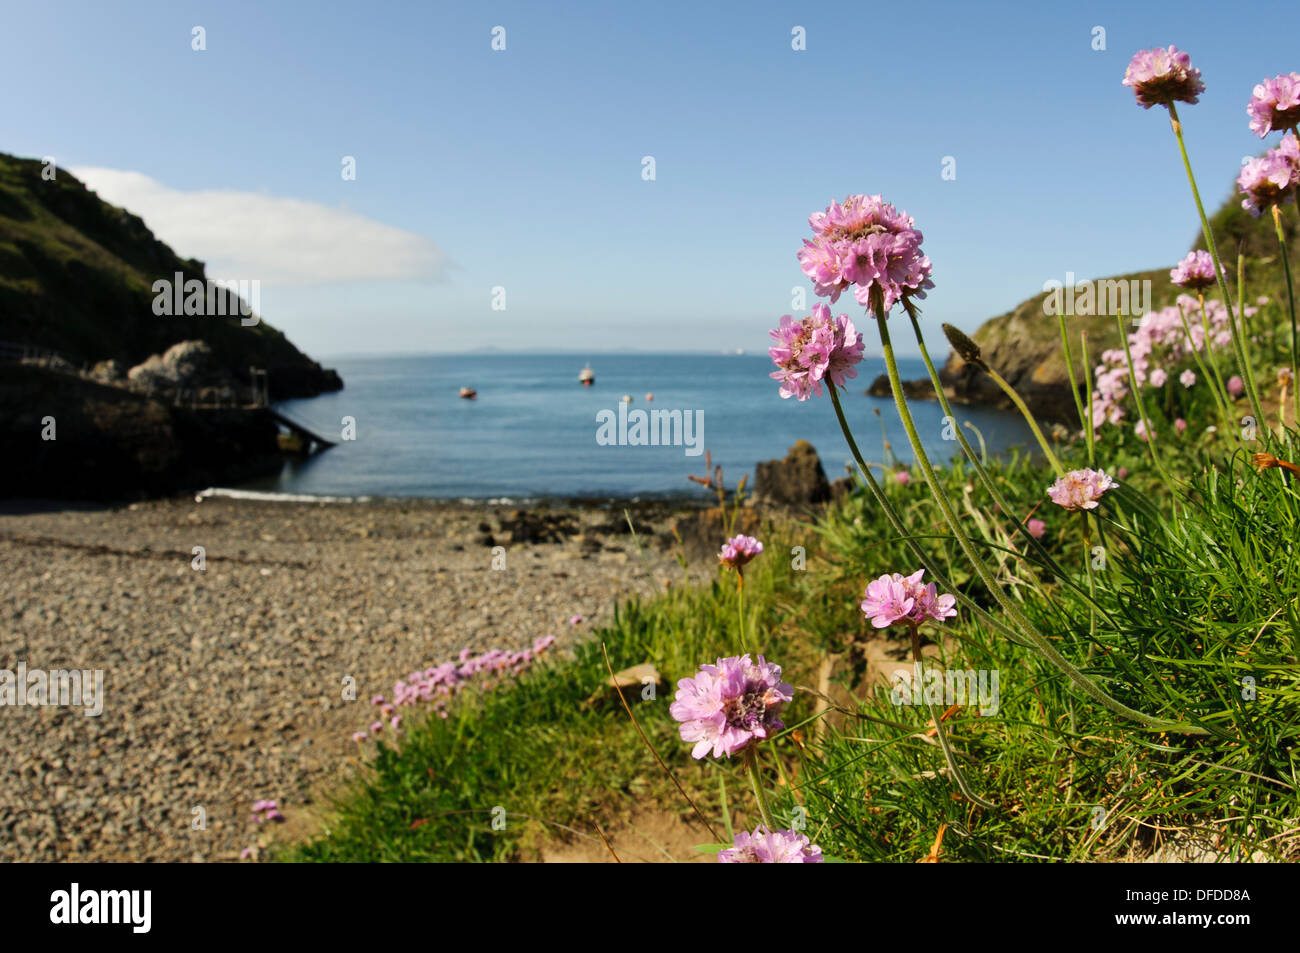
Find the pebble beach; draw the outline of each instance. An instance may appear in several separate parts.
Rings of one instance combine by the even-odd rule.
[[[622,510],[561,506],[525,511],[513,506],[423,501],[311,504],[186,497],[110,508],[53,508],[0,514],[0,557],[6,581],[0,601],[0,670],[102,670],[103,712],[93,717],[77,706],[0,706],[0,861],[236,861],[268,839],[307,834],[328,809],[327,794],[354,773],[367,751],[351,735],[374,720],[368,701],[414,670],[454,659],[463,649],[518,651],[551,634],[558,652],[610,617],[617,600],[658,590],[682,575],[673,553],[659,542],[671,516],[667,507],[637,515],[639,548],[623,524]],[[286,821],[258,827],[250,807],[263,799],[275,800]]]

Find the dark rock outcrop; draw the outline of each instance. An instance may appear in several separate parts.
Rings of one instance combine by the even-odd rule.
[[[43,368],[10,363],[0,376],[0,453],[6,463],[0,469],[0,496],[111,501],[149,497],[276,473],[282,464],[277,441],[277,426],[266,410],[193,411],[132,391]]]
[[[145,361],[129,370],[126,376],[130,381],[149,390],[171,393],[203,387],[228,387],[234,383],[231,377],[216,362],[211,348],[202,340],[189,340],[174,345],[161,355],[152,355]]]
[[[571,516],[562,512],[549,512],[542,510],[516,510],[508,517],[499,518],[501,532],[509,534],[509,544],[561,543],[568,537],[578,533],[578,526]]]
[[[754,502],[761,504],[774,504],[797,507],[826,502],[831,498],[830,485],[815,449],[808,442],[800,440],[789,451],[784,459],[759,462],[755,467]]]
[[[936,399],[932,382],[928,378],[912,381],[902,381],[904,395],[910,399]],[[871,396],[884,397],[892,397],[892,389],[887,375],[881,373],[864,392]]]

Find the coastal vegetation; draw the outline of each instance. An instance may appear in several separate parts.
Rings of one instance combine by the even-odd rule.
[[[1021,860],[1293,860],[1299,855],[1300,603],[1296,324],[1289,259],[1300,179],[1300,73],[1265,80],[1249,100],[1253,131],[1283,140],[1240,172],[1237,200],[1274,235],[1250,244],[1240,214],[1223,212],[1217,244],[1191,172],[1177,103],[1193,105],[1205,85],[1186,54],[1172,47],[1138,52],[1123,79],[1142,107],[1168,119],[1196,205],[1205,243],[1176,266],[1146,312],[1098,315],[1115,330],[1110,342],[1054,307],[1040,319],[1057,333],[1067,383],[1065,439],[1050,441],[1011,382],[983,354],[991,339],[944,328],[960,359],[1028,417],[1040,454],[990,460],[955,426],[963,455],[943,469],[931,465],[915,427],[894,356],[894,338],[914,336],[929,364],[918,303],[934,280],[914,221],[878,195],[853,195],[813,214],[799,260],[821,302],[805,317],[785,316],[770,335],[780,394],[836,416],[859,467],[855,489],[811,522],[776,516],[749,533],[722,533],[716,580],[625,604],[612,622],[575,647],[481,691],[464,692],[436,716],[404,719],[402,736],[365,743],[366,766],[313,836],[284,846],[278,856],[299,860],[531,860],[556,839],[584,839],[617,856],[605,832],[647,806],[676,813],[698,829],[700,853],[730,862]],[[864,456],[866,424],[846,398],[859,365],[881,359],[913,452],[910,467]],[[621,681],[615,671],[649,663],[661,678]],[[865,313],[833,315],[830,306],[850,294]],[[1226,235],[1242,236],[1241,257],[1227,257]],[[944,382],[930,364],[934,392],[946,401]]]

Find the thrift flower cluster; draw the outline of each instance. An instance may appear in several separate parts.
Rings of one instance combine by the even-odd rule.
[[[935,582],[924,584],[920,581],[926,570],[922,569],[906,577],[898,573],[883,575],[867,585],[861,609],[876,628],[885,628],[900,622],[918,626],[928,619],[940,622],[957,615],[954,596],[950,594],[938,595]]]
[[[723,545],[719,554],[719,560],[724,567],[731,569],[740,569],[763,551],[763,544],[752,536],[738,535],[727,540]]]
[[[1247,110],[1250,120],[1250,129],[1262,139],[1271,131],[1293,129],[1300,123],[1300,74],[1293,72],[1268,79],[1255,86]]]
[[[1194,250],[1170,272],[1172,283],[1187,290],[1198,291],[1213,286],[1217,280],[1214,269],[1212,256],[1205,250]]]
[[[369,734],[378,735],[387,727],[398,734],[401,717],[395,713],[398,707],[429,704],[440,718],[448,718],[447,705],[460,691],[475,681],[485,682],[488,689],[494,689],[507,680],[518,676],[529,669],[539,656],[546,652],[555,641],[555,636],[548,635],[534,640],[531,648],[516,652],[492,649],[475,657],[468,648],[461,651],[456,660],[410,673],[406,678],[395,683],[391,702],[379,695],[371,699],[371,704],[378,709],[381,717],[369,726]],[[367,739],[367,732],[358,731],[351,736],[359,744]]]
[[[1291,133],[1284,137],[1280,145],[1264,154],[1245,163],[1237,180],[1238,191],[1243,195],[1242,207],[1256,217],[1270,207],[1283,205],[1294,201],[1297,190],[1300,185],[1300,145],[1295,134]]]
[[[673,718],[681,722],[679,732],[682,740],[693,744],[692,757],[699,759],[710,753],[714,757],[728,757],[781,730],[785,726],[778,716],[783,705],[792,700],[793,687],[781,680],[781,667],[767,662],[761,654],[754,663],[747,653],[739,657],[719,658],[715,664],[704,664],[694,677],[681,679],[670,712]]]
[[[1047,492],[1050,499],[1068,511],[1076,511],[1096,509],[1099,501],[1104,492],[1119,485],[1107,474],[1102,470],[1081,469],[1072,471],[1057,479]]]
[[[286,820],[279,810],[277,802],[273,800],[259,800],[254,803],[252,810],[252,818],[260,824],[270,821],[282,823]]]
[[[901,299],[911,296],[924,298],[926,289],[932,288],[930,260],[921,251],[922,234],[913,228],[914,220],[883,200],[882,195],[849,195],[842,204],[833,202],[822,212],[814,213],[808,218],[815,237],[806,240],[797,255],[803,271],[812,281],[817,295],[830,297],[832,303],[849,287],[855,287],[854,295],[859,304],[870,308],[872,293],[878,291],[883,297],[883,307],[886,312]]]
[[[829,307],[819,302],[814,306],[812,315],[796,321],[791,315],[783,315],[779,327],[768,332],[775,343],[768,352],[778,369],[768,376],[782,383],[779,392],[782,398],[796,397],[802,401],[822,394],[822,381],[828,377],[835,386],[844,386],[846,380],[858,376],[855,365],[863,359],[863,338],[846,314],[832,319]]]
[[[1204,326],[1200,318],[1200,301],[1184,293],[1178,297],[1175,304],[1143,316],[1136,330],[1128,335],[1129,349],[1132,357],[1134,376],[1139,386],[1164,387],[1169,374],[1161,365],[1177,365],[1194,351],[1202,352],[1206,344]],[[1102,351],[1100,364],[1096,367],[1093,397],[1093,425],[1099,428],[1102,423],[1118,424],[1126,415],[1122,403],[1129,392],[1129,373],[1124,349],[1116,348]],[[1215,298],[1204,302],[1212,347],[1225,347],[1232,341],[1228,310]],[[1178,380],[1185,387],[1194,386],[1196,375],[1189,369],[1181,373]],[[1246,316],[1251,316],[1255,309],[1247,309]],[[1199,270],[1200,265],[1193,263],[1190,268]]]
[[[1127,68],[1122,84],[1133,88],[1137,103],[1146,109],[1179,101],[1191,104],[1197,103],[1199,94],[1205,90],[1200,71],[1192,67],[1189,55],[1172,45],[1167,48],[1157,48],[1140,51],[1134,55]]]
[[[793,831],[782,831],[770,832],[760,825],[752,834],[742,831],[735,834],[732,848],[722,850],[718,856],[719,863],[822,863],[823,859],[821,848],[811,844],[808,837]]]
[[[782,669],[759,655],[755,661],[747,654],[717,659],[715,664],[703,664],[694,676],[681,679],[669,712],[678,723],[681,740],[692,744],[692,758],[701,759],[710,753],[715,759],[745,751],[785,727],[779,716],[784,705],[793,699],[793,687],[781,679]],[[764,825],[752,832],[736,832],[732,847],[719,851],[719,863],[814,863],[822,861],[821,848],[810,844],[808,838],[794,831],[771,831]],[[763,544],[751,536],[737,535],[725,541],[718,557],[723,566],[741,571],[743,566],[763,551]],[[748,771],[756,771],[756,761],[747,761]],[[818,317],[829,318],[829,311],[821,307]]]

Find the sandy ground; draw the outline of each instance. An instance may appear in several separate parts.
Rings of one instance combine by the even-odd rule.
[[[638,590],[644,595],[681,575],[672,554],[643,539],[644,559],[618,526],[622,512],[561,508],[539,511],[542,533],[561,525],[560,541],[515,543],[500,521],[512,519],[513,507],[422,502],[321,505],[184,498],[109,509],[63,509],[0,515],[0,679],[4,670],[103,670],[103,712],[94,718],[73,706],[3,706],[0,716],[0,860],[234,860],[259,837],[249,809],[258,798],[278,800],[290,833],[318,810],[321,793],[350,772],[359,755],[350,735],[374,719],[367,701],[412,670],[451,659],[463,648],[521,650],[541,635],[558,635],[557,649],[608,617],[616,601]],[[644,515],[655,531],[667,530],[667,511]],[[493,545],[504,546],[505,569],[493,569]],[[195,546],[205,547],[206,569],[193,568]],[[345,676],[355,680],[355,701],[344,700]]]

